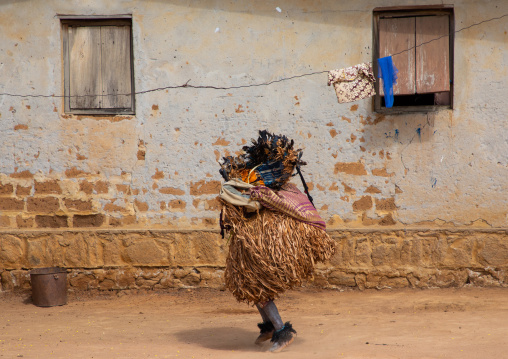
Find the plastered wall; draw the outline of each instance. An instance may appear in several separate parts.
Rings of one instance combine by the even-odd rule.
[[[4,1],[0,2],[0,92],[21,95],[63,95],[63,68],[60,14],[75,15],[132,14],[135,90],[141,92],[166,86],[193,85],[240,88],[170,88],[136,95],[136,114],[132,116],[90,116],[65,114],[62,97],[24,97],[0,95],[0,232],[1,240],[24,231],[109,229],[216,230],[218,226],[218,205],[216,198],[221,182],[217,162],[222,156],[234,154],[262,129],[287,135],[304,151],[304,174],[318,210],[331,230],[429,228],[502,229],[508,227],[508,144],[506,128],[508,117],[508,24],[506,17],[455,33],[454,64],[454,109],[425,113],[384,115],[373,112],[372,99],[338,105],[333,89],[327,86],[327,72],[280,81],[284,78],[345,67],[372,60],[372,12],[375,7],[403,5],[432,5],[433,1],[274,1],[262,2],[240,1]],[[500,1],[454,1],[455,30],[508,13],[508,2]],[[8,262],[0,249],[0,268]],[[23,268],[32,267],[25,252]],[[268,86],[245,86],[271,82]]]

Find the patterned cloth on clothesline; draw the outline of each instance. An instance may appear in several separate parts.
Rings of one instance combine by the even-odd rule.
[[[264,206],[270,209],[284,213],[296,219],[310,224],[324,230],[326,229],[326,224],[320,216],[305,194],[298,190],[298,189],[293,183],[288,183],[280,190],[276,192],[267,187],[261,186],[254,187],[250,189],[250,199],[260,202]]]
[[[376,94],[374,86],[375,78],[372,67],[372,63],[368,62],[345,68],[329,71],[328,78],[328,86],[333,84],[339,103],[344,103],[351,102],[373,96]]]

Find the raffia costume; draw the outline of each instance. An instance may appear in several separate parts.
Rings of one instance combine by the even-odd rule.
[[[299,191],[295,185],[289,182],[296,168],[301,176],[300,166],[307,164],[301,160],[302,150],[293,148],[294,142],[281,135],[275,136],[266,131],[260,131],[258,140],[252,140],[252,146],[243,146],[243,153],[236,157],[223,157],[220,172],[226,181],[219,196],[222,204],[221,219],[221,227],[229,242],[229,252],[226,260],[225,285],[239,301],[263,303],[274,299],[287,290],[301,285],[302,281],[311,277],[316,262],[328,260],[335,252],[334,242],[325,231],[326,226],[311,202],[311,197]]]

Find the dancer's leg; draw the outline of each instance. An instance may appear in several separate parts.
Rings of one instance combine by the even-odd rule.
[[[263,310],[263,306],[259,303],[255,303],[255,305],[259,312],[262,318],[263,322],[270,322],[270,320]]]
[[[277,330],[281,330],[284,325],[277,308],[273,300],[271,300],[265,303],[264,302],[263,308],[262,308],[265,314],[269,319],[272,323],[276,331]]]
[[[283,323],[277,308],[274,302],[271,300],[264,304],[262,309],[266,315],[270,320],[275,330],[272,336],[271,341],[273,344],[270,351],[275,352],[279,352],[293,342],[293,333],[296,334],[296,331],[292,327],[290,322]]]
[[[263,320],[263,322],[262,323],[258,323],[258,328],[260,329],[260,333],[258,337],[255,342],[255,344],[260,344],[263,342],[271,339],[275,330],[275,329],[269,317],[268,317],[263,309],[263,305],[259,303],[255,304]]]

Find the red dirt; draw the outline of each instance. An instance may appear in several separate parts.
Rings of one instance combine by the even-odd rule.
[[[348,358],[352,359],[383,358],[423,359],[446,358],[475,359],[508,358],[508,289],[494,288],[465,288],[461,289],[358,291],[313,291],[305,289],[289,292],[276,301],[284,321],[290,320],[298,332],[295,341],[281,353],[275,354],[267,352],[269,345],[259,346],[253,345],[258,333],[256,325],[260,320],[257,309],[235,301],[228,292],[208,290],[175,290],[162,293],[80,294],[70,295],[68,304],[60,307],[40,308],[30,303],[29,296],[9,293],[0,293],[0,358],[221,358],[261,358],[274,356],[278,358]]]

